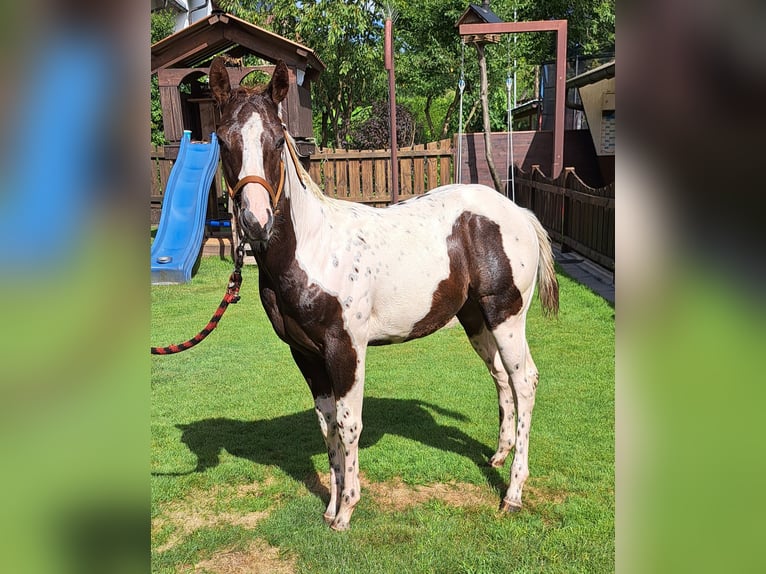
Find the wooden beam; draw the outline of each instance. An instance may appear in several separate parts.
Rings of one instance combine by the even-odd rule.
[[[460,36],[474,34],[495,34],[518,33],[534,32],[557,31],[567,26],[567,20],[546,20],[542,21],[512,22],[473,24],[462,24],[458,27]]]
[[[566,59],[567,37],[567,20],[549,20],[544,21],[487,23],[481,24],[460,24],[459,29],[459,34],[464,37],[495,34],[541,32],[556,32],[557,38],[556,74],[554,128],[554,144],[552,162],[551,177],[556,179],[563,169],[564,118],[566,95]]]

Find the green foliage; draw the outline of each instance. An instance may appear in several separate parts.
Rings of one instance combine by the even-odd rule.
[[[154,145],[164,145],[166,141],[164,134],[162,112],[159,95],[158,78],[154,74],[151,78],[150,122],[151,130],[151,143]]]
[[[562,309],[558,321],[543,318],[536,300],[529,311],[527,335],[541,378],[536,401],[524,511],[514,515],[501,515],[496,508],[507,484],[510,461],[500,470],[485,466],[497,441],[497,405],[494,384],[459,327],[444,329],[429,337],[401,345],[370,348],[367,358],[365,428],[359,441],[364,491],[348,533],[333,533],[320,518],[326,501],[315,481],[316,472],[327,476],[328,462],[309,391],[293,363],[288,348],[275,335],[257,297],[258,270],[253,266],[245,267],[241,302],[229,308],[217,330],[202,344],[180,355],[152,358],[151,387],[152,542],[154,571],[181,571],[207,558],[266,542],[291,559],[299,572],[614,572],[614,309],[583,287],[560,275]],[[152,344],[166,344],[189,336],[205,324],[221,297],[233,263],[204,257],[197,275],[186,285],[152,287]],[[385,495],[393,490],[414,493],[441,485],[458,489],[460,501],[424,497],[398,508]],[[255,516],[253,523],[243,528],[244,519]]]
[[[174,30],[175,22],[174,12],[168,8],[151,12],[151,43],[153,44],[172,34]]]
[[[460,39],[454,25],[467,7],[467,3],[450,0],[426,0],[416,3],[400,0],[395,4],[400,14],[395,26],[397,43],[397,90],[403,97],[414,96],[425,98],[421,114],[427,126],[434,126],[426,131],[432,140],[444,134],[451,136],[457,129],[458,111],[456,105],[438,108],[444,112],[427,114],[427,101],[458,95],[457,87],[462,61],[466,82],[463,105],[466,112],[479,98],[479,79],[476,50],[467,45],[462,60]],[[514,21],[514,8],[519,21],[563,18],[568,20],[568,55],[584,55],[614,50],[614,0],[555,0],[551,2],[538,2],[530,0],[492,0],[491,8],[503,21]],[[523,34],[502,36],[498,45],[486,45],[489,83],[490,117],[493,130],[505,130],[507,125],[506,77],[516,60],[517,98],[521,102],[534,96],[535,67],[555,56],[555,39],[553,34]],[[465,131],[482,131],[480,114],[475,114],[472,124],[465,126]]]
[[[153,75],[151,79],[150,96],[150,111],[151,143],[154,145],[162,145],[166,143],[163,128],[162,111],[160,101],[157,75]],[[160,10],[151,13],[151,42],[153,44],[163,39],[173,33],[175,22],[174,16],[172,10]]]
[[[465,73],[464,114],[479,99],[479,79],[476,52],[470,45],[463,48],[455,24],[467,7],[465,0],[395,0],[385,3],[362,0],[308,0],[298,3],[288,0],[220,0],[220,8],[313,49],[327,67],[312,88],[314,134],[320,146],[342,147],[348,140],[354,111],[388,98],[387,74],[383,64],[383,25],[388,6],[395,12],[394,33],[397,101],[406,103],[416,120],[415,144],[450,136],[457,130],[459,93],[457,87],[462,67]],[[491,9],[504,21],[514,21],[514,9],[518,20],[540,20],[563,18],[568,20],[568,52],[570,56],[594,54],[614,49],[615,0],[492,0]],[[491,125],[493,130],[505,130],[507,125],[506,76],[516,62],[518,102],[534,96],[535,67],[555,56],[554,34],[542,33],[501,37],[500,44],[487,46]],[[482,131],[481,116],[478,112],[464,131]]]
[[[382,13],[379,4],[355,0],[334,1],[320,0],[309,0],[299,3],[283,0],[276,0],[266,4],[257,0],[223,0],[220,4],[222,8],[251,22],[312,48],[327,67],[313,87],[312,101],[315,120],[315,134],[320,145],[342,147],[350,126],[351,114],[360,105],[368,105],[385,97],[387,84],[382,64]]]

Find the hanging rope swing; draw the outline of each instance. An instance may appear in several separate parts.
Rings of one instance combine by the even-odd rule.
[[[515,169],[511,166],[515,165],[513,145],[513,109],[516,103],[516,59],[511,66],[510,41],[507,41],[506,87],[507,95],[507,140],[505,173],[507,178],[502,181],[511,183],[511,192],[510,197],[515,203]],[[459,120],[458,125],[455,179],[457,183],[462,183],[463,151],[463,115],[465,83],[465,39],[461,39],[461,56],[460,75],[458,83],[459,97]],[[516,39],[514,35],[514,44]]]
[[[507,71],[506,80],[507,102],[507,135],[506,162],[506,175],[510,172],[511,192],[511,199],[515,202],[515,168],[513,146],[513,139],[512,114],[515,103],[515,83],[516,63],[514,58],[513,69],[513,78],[511,72],[510,41],[507,41]],[[512,88],[514,92],[514,97],[512,102],[511,96]]]
[[[465,40],[461,39],[461,59],[460,76],[458,86],[460,95],[459,98],[459,120],[457,146],[457,159],[456,180],[460,185],[462,182],[462,150],[463,120],[463,96],[465,87],[464,64]]]

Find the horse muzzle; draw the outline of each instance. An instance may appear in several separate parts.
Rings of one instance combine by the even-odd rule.
[[[273,215],[269,210],[268,214],[268,218],[265,224],[262,224],[250,210],[246,209],[241,209],[239,217],[239,222],[240,228],[244,237],[251,245],[255,249],[257,244],[260,247],[264,247],[271,237],[274,220]]]

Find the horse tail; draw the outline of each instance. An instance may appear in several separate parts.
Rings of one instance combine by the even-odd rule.
[[[534,229],[537,236],[539,248],[538,279],[539,277],[538,292],[545,316],[557,316],[559,309],[559,287],[555,271],[553,253],[550,239],[547,232],[534,214],[529,210],[529,219]]]

